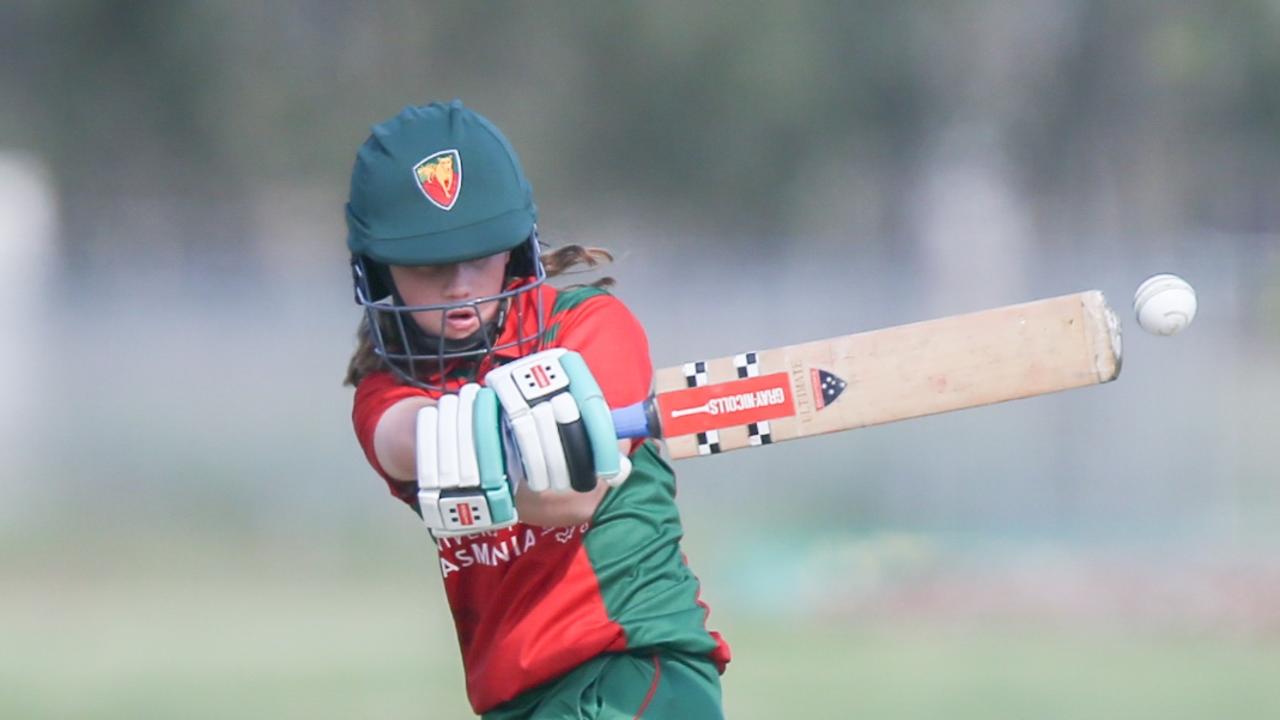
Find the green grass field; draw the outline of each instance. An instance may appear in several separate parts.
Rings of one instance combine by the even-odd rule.
[[[76,563],[80,570],[6,569],[0,610],[0,718],[471,718],[463,693],[459,662],[437,580],[425,565],[422,573],[349,570],[338,577],[305,564],[256,563],[237,569],[219,561],[216,569],[152,563],[131,571],[95,569],[89,554]],[[731,718],[1153,718],[1280,718],[1280,640],[1162,635],[1069,628],[896,624],[869,627],[789,625],[782,619],[736,614],[731,605],[712,616],[734,645],[735,659],[725,679],[727,711]]]

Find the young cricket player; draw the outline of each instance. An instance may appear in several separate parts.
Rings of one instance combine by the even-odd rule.
[[[507,139],[487,120],[456,102],[408,108],[375,128],[357,154],[346,211],[356,299],[365,311],[346,381],[355,387],[353,423],[365,455],[396,496],[420,514],[437,546],[439,563],[462,654],[469,701],[483,718],[722,718],[719,676],[729,659],[729,647],[705,625],[708,608],[699,599],[699,582],[683,559],[674,475],[651,442],[618,441],[608,410],[642,400],[651,389],[653,372],[645,332],[631,312],[602,286],[555,290],[546,278],[609,258],[605,251],[569,246],[545,253],[539,243],[531,188]]]

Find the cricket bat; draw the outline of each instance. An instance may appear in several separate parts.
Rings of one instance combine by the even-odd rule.
[[[1091,291],[767,350],[753,351],[661,369],[655,375],[655,394],[644,402],[612,412],[619,437],[663,438],[673,459],[713,454],[1035,396],[1109,382],[1117,377],[1121,368],[1121,338],[1119,322],[1100,291]]]

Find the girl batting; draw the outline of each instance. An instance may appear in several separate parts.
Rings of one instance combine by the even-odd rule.
[[[621,302],[598,285],[559,291],[544,282],[550,276],[609,258],[605,251],[568,246],[546,254],[539,244],[531,190],[508,140],[487,120],[456,102],[409,108],[376,127],[357,155],[346,212],[356,299],[366,312],[346,380],[356,388],[352,421],[369,462],[396,495],[422,517],[434,539],[463,660],[469,701],[483,718],[722,718],[719,677],[729,659],[728,645],[704,624],[708,610],[699,600],[699,583],[683,559],[673,473],[652,442],[618,441],[607,409],[637,402],[649,393],[653,372],[644,330]]]

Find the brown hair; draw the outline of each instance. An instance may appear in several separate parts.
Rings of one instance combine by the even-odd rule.
[[[570,244],[543,252],[540,256],[548,278],[584,272],[613,260],[613,256],[607,249]],[[355,386],[368,374],[387,369],[386,361],[377,355],[367,313],[357,328],[357,346],[348,364],[344,385]],[[393,319],[382,313],[378,321],[382,324],[382,335],[391,352],[401,352],[403,348],[395,347],[397,334]],[[608,288],[616,283],[612,277],[605,276],[588,284],[593,287]],[[568,287],[582,287],[582,283]]]

